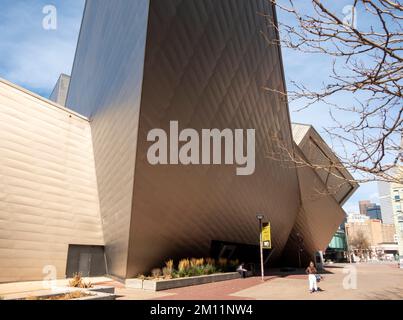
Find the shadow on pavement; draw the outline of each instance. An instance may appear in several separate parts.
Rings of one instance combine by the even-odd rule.
[[[367,300],[393,300],[391,299],[402,300],[403,298],[403,294],[400,289],[396,288],[397,289],[393,289],[385,290],[381,292],[376,292],[371,294],[367,294],[366,297]]]
[[[343,266],[336,266],[332,265],[328,265],[324,268],[329,269],[342,269],[346,267]]]
[[[274,276],[284,278],[292,276],[306,276],[306,274],[305,269],[299,268],[281,268],[277,269],[270,269],[266,271],[266,275],[269,276]],[[324,269],[318,272],[318,274],[335,274],[329,270],[328,269],[334,268],[332,267],[330,268],[326,267],[326,269]],[[336,268],[343,268],[341,267],[333,267]]]

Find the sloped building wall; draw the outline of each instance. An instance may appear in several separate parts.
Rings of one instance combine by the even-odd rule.
[[[148,0],[124,1],[94,0],[87,1],[73,69],[66,106],[90,118],[100,199],[100,204],[106,248],[108,270],[112,274],[122,278],[126,277],[129,232],[132,208],[135,158],[143,72],[148,13]]]
[[[265,0],[187,0],[91,1],[87,2],[66,106],[90,117],[109,272],[124,278],[148,271],[168,258],[189,255],[208,255],[211,240],[219,240],[258,244],[256,213],[261,211],[272,223],[274,244],[277,249],[273,257],[280,254],[292,227],[300,204],[299,189],[296,170],[266,159],[267,151],[273,147],[270,138],[275,133],[281,135],[288,144],[292,143],[291,131],[287,104],[278,96],[264,92],[265,85],[284,90],[280,52],[276,46],[269,47],[261,32],[270,37],[277,37],[275,30],[266,30],[267,22],[262,14],[273,14],[271,5]],[[160,128],[167,129],[171,120],[179,120],[180,128],[209,129],[256,129],[257,139],[256,173],[252,176],[238,177],[234,166],[149,166],[146,157],[148,146],[146,136],[149,129]]]
[[[43,268],[48,265],[56,267],[57,278],[65,277],[68,244],[102,245],[103,241],[90,128],[87,120],[65,109],[0,79],[0,282],[30,280],[40,280],[44,277]]]
[[[212,241],[253,245],[258,245],[258,227],[255,213],[262,213],[272,226],[273,252],[270,262],[280,257],[287,245],[286,256],[296,264],[294,236],[299,233],[304,237],[307,256],[327,245],[345,214],[339,204],[346,198],[328,195],[314,199],[316,190],[327,193],[323,174],[308,168],[297,169],[288,163],[273,160],[268,156],[276,147],[272,137],[280,138],[290,149],[293,144],[287,102],[277,94],[263,90],[265,86],[281,91],[285,90],[280,51],[277,46],[269,46],[262,35],[274,39],[278,36],[274,29],[267,29],[266,16],[276,15],[267,0],[88,0],[86,6],[66,104],[81,116],[1,80],[0,89],[0,281],[33,280],[41,278],[44,265],[56,265],[59,279],[65,275],[68,245],[105,245],[108,273],[125,279],[148,272],[169,258],[182,258],[188,256],[208,256]],[[146,159],[148,147],[147,132],[158,127],[168,131],[170,121],[179,121],[180,129],[256,129],[256,170],[251,176],[237,176],[235,165],[151,166]]]
[[[282,137],[286,144],[292,145],[291,131],[287,103],[277,95],[264,91],[263,86],[284,90],[280,53],[276,46],[269,46],[262,33],[271,38],[277,37],[273,29],[267,29],[267,21],[263,15],[273,15],[271,4],[264,0],[208,0],[204,1],[194,0],[179,1],[151,0],[145,62],[138,145],[134,185],[133,208],[129,248],[128,277],[147,271],[168,259],[190,256],[209,256],[212,240],[225,242],[257,245],[259,237],[256,213],[263,213],[272,226],[274,250],[272,260],[279,256],[287,240],[300,205],[299,189],[296,170],[266,157],[274,144],[271,138],[275,133]],[[146,156],[150,144],[147,140],[147,133],[154,128],[161,128],[169,132],[169,122],[178,120],[180,129],[193,128],[199,132],[203,129],[256,129],[256,172],[250,176],[237,176],[235,166],[215,165],[179,165],[153,166],[148,163]]]

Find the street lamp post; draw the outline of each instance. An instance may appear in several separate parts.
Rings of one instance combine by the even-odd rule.
[[[260,248],[260,252],[261,270],[261,276],[263,282],[264,280],[264,265],[263,254],[262,229],[262,220],[264,219],[264,215],[260,214],[257,214],[256,217],[258,219],[259,223],[259,230],[260,236],[259,240]]]

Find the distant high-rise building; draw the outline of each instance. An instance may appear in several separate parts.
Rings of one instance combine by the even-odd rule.
[[[367,215],[370,219],[375,220],[383,220],[382,216],[381,207],[381,206],[376,204],[372,204],[367,207]]]
[[[65,106],[68,91],[70,80],[70,76],[63,74],[61,74],[49,98],[49,100],[50,100],[62,106]]]
[[[382,182],[377,184],[380,191],[382,214],[384,221],[387,219],[388,223],[392,223],[395,225],[396,233],[397,240],[399,244],[399,252],[401,257],[403,257],[403,193],[403,184]],[[397,175],[403,176],[403,167],[399,167]]]
[[[395,183],[379,182],[378,187],[383,215],[384,219],[392,222],[395,226],[396,233],[395,238],[398,243],[400,259],[400,267],[403,268],[403,183]],[[397,182],[403,181],[403,165],[398,165],[394,172],[396,178],[398,177]],[[403,138],[402,138],[400,151],[403,155]],[[401,157],[399,162],[403,162],[403,158]]]
[[[382,220],[381,206],[374,203],[372,203],[368,200],[363,200],[365,201],[360,201],[359,204],[360,214],[366,216],[367,216],[371,219],[378,220]]]
[[[369,200],[362,200],[364,201],[359,201],[359,206],[360,214],[365,215],[367,215],[367,207],[372,204],[371,203]]]
[[[391,184],[386,182],[378,182],[378,191],[380,200],[380,204],[382,213],[382,219],[384,223],[389,224],[394,224],[393,211],[393,207],[391,195]]]

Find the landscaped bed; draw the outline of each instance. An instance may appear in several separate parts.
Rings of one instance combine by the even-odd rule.
[[[173,260],[166,261],[164,268],[154,268],[148,276],[141,275],[136,278],[146,280],[167,280],[181,278],[210,275],[220,273],[234,272],[239,264],[239,260],[230,260],[222,258],[217,260],[209,258],[201,258],[199,259],[194,258],[190,259],[183,259],[179,261],[176,268]]]
[[[36,301],[79,300],[116,300],[115,287],[111,286],[97,286],[88,281],[87,283],[82,277],[81,274],[76,274],[69,282],[69,287],[59,287],[52,290],[44,290],[29,294],[25,293],[13,295],[6,300],[32,300]]]
[[[142,275],[134,279],[126,280],[126,286],[132,288],[156,291],[166,290],[176,288],[197,285],[214,282],[230,280],[239,278],[239,273],[235,272],[238,265],[239,265],[239,261],[235,260],[220,259],[217,261],[209,258],[205,259],[193,259],[181,259],[175,269],[174,261],[172,260],[167,261],[163,269],[157,268],[153,269],[150,275],[146,276]]]

